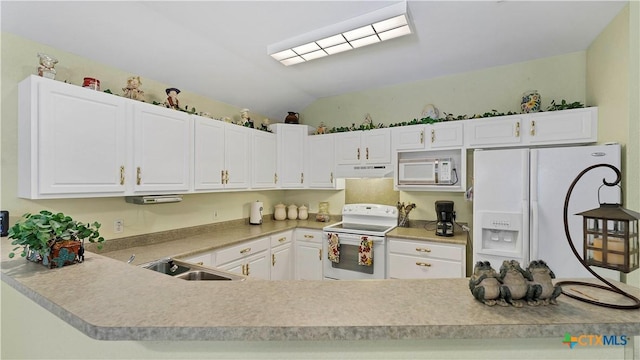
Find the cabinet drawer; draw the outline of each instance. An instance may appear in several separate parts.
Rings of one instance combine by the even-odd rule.
[[[219,266],[231,261],[267,250],[270,246],[270,237],[265,237],[255,240],[248,241],[240,244],[231,246],[217,251],[215,254],[216,265]]]
[[[321,244],[322,242],[323,232],[321,231],[305,230],[296,230],[295,235],[296,241],[301,241],[312,242]]]
[[[437,259],[428,259],[416,256],[411,256],[399,254],[389,254],[389,262],[388,266],[389,272],[388,277],[392,279],[409,279],[432,278],[461,278],[465,276],[462,264],[459,262]]]
[[[388,243],[388,247],[389,253],[408,255],[424,259],[442,259],[460,262],[464,259],[464,248],[460,246],[440,244],[438,244],[427,242],[416,242],[406,241],[390,240]]]
[[[293,235],[293,231],[288,231],[286,232],[285,232],[273,235],[270,237],[271,245],[272,248],[278,246],[282,244],[291,243]]]

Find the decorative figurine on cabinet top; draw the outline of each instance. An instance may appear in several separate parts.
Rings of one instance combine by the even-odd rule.
[[[249,114],[250,109],[245,108],[241,110],[241,117],[239,125],[241,125],[247,127],[253,128],[253,122],[250,117]]]
[[[38,53],[37,55],[39,58],[39,65],[37,69],[37,72],[39,76],[51,79],[55,79],[56,73],[54,66],[58,63],[57,59],[49,55],[42,53]]]
[[[290,111],[286,117],[285,118],[285,123],[288,124],[298,124],[299,122],[299,113]]]
[[[521,107],[522,112],[527,113],[538,112],[541,108],[541,97],[539,93],[535,90],[525,92],[522,96]]]
[[[180,109],[179,102],[177,96],[180,92],[180,90],[176,88],[168,88],[165,90],[168,97],[167,98],[165,105],[169,108],[170,108],[178,110]]]
[[[144,92],[139,88],[142,83],[139,76],[132,76],[127,79],[127,83],[126,87],[121,89],[124,91],[124,97],[135,100],[144,101]]]

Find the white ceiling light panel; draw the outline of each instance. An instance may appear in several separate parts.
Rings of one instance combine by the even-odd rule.
[[[312,32],[298,36],[287,41],[268,46],[267,51],[272,57],[287,66],[319,58],[406,35],[411,34],[411,29],[409,25],[406,6],[406,0],[387,7]]]

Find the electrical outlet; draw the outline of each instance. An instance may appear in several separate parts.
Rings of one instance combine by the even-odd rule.
[[[124,230],[124,222],[122,219],[118,219],[114,221],[114,233],[122,233]]]

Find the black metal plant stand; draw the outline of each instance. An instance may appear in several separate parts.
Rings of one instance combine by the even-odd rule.
[[[574,255],[579,261],[585,269],[607,286],[591,283],[576,281],[561,281],[555,285],[577,285],[598,288],[617,293],[627,298],[632,300],[634,304],[625,305],[605,303],[592,298],[581,297],[572,293],[565,292],[563,287],[562,293],[571,298],[584,302],[599,306],[617,309],[640,309],[640,299],[622,290],[600,276],[587,265],[586,260],[580,256],[575,247],[571,238],[568,222],[568,207],[571,194],[575,186],[578,182],[587,172],[599,167],[607,167],[613,170],[617,176],[616,180],[612,184],[603,179],[604,186],[615,186],[619,184],[621,180],[621,172],[614,166],[607,164],[597,164],[589,167],[582,171],[574,180],[569,188],[565,199],[563,216],[565,233],[567,239],[570,247]]]

